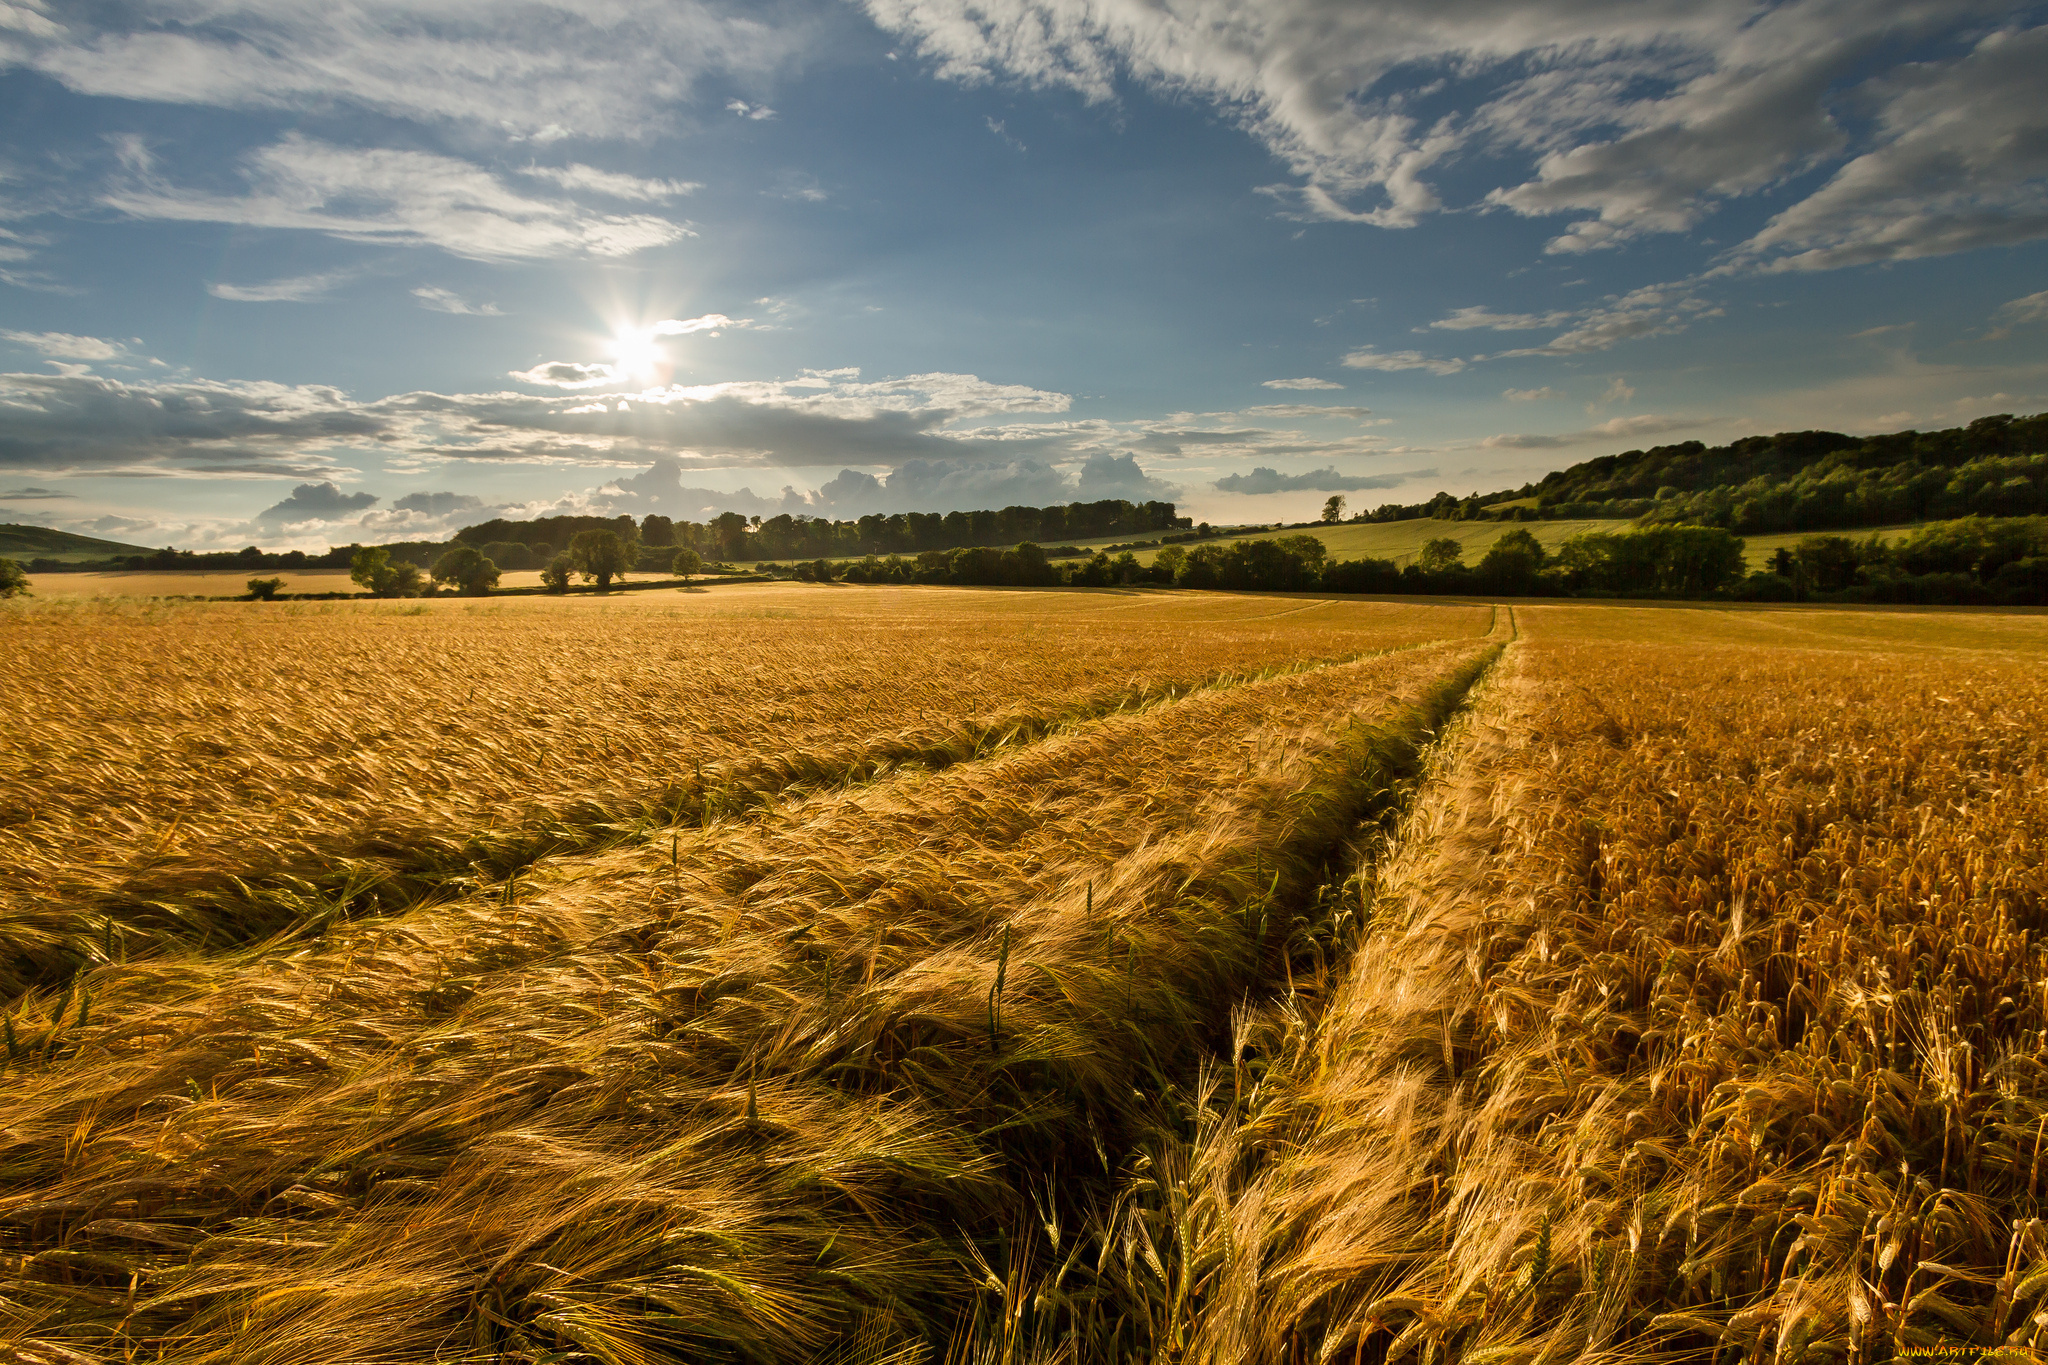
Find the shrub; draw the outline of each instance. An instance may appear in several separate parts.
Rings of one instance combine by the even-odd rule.
[[[30,594],[30,582],[20,563],[10,559],[0,558],[0,599]]]
[[[247,594],[252,600],[273,601],[284,586],[284,580],[277,577],[264,578],[258,577],[247,580]]]
[[[676,552],[671,563],[671,573],[687,581],[704,570],[702,557],[695,549],[683,548]]]
[[[559,594],[566,593],[570,585],[571,578],[577,568],[571,554],[564,552],[555,555],[541,571],[542,584],[550,592]]]

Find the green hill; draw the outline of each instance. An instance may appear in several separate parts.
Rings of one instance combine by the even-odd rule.
[[[41,527],[19,524],[0,524],[0,556],[23,561],[40,558],[71,562],[102,560],[110,557],[153,553],[152,548],[139,546]]]

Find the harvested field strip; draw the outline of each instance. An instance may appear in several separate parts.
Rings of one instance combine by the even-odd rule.
[[[0,999],[64,977],[82,963],[177,944],[233,944],[372,907],[392,910],[468,877],[495,878],[548,853],[589,849],[649,825],[694,819],[798,785],[863,780],[896,763],[940,764],[1062,723],[1218,680],[1476,630],[1483,619],[1473,611],[1360,613],[1355,629],[1289,631],[1171,606],[1116,613],[1113,628],[1088,618],[959,612],[936,622],[825,619],[760,640],[753,617],[625,610],[565,616],[551,603],[424,617],[286,615],[260,629],[204,613],[177,630],[157,617],[63,612],[8,621],[23,649],[5,656],[12,744],[0,762]],[[76,654],[77,675],[40,671],[52,649]]]
[[[214,975],[189,962],[98,967],[80,980],[100,1006],[55,1037],[47,999],[17,1027],[33,1043],[0,1100],[0,1173],[12,1339],[187,1360],[545,1359],[564,1348],[607,1360],[787,1358],[943,1342],[976,1314],[987,1258],[1038,1198],[1055,1213],[1117,1166],[1134,1135],[1224,1036],[1233,1004],[1283,977],[1290,936],[1341,841],[1373,811],[1490,654],[1470,646],[1432,646],[1216,690],[1077,728],[1019,752],[812,798],[642,845],[542,864],[498,905],[479,897],[337,931],[321,944]]]
[[[1209,1216],[1185,1254],[1207,1268],[1193,1358],[1219,1362],[1428,1358],[1661,1360],[1772,1353],[1779,1359],[1882,1360],[1901,1350],[2048,1346],[2041,1133],[2048,1128],[2048,861],[2048,704],[2028,663],[1866,655],[1636,643],[1591,648],[1548,637],[1534,612],[1533,638],[1482,713],[1498,728],[1467,746],[1457,778],[1424,803],[1379,879],[1372,928],[1314,1028],[1282,1045],[1258,1106],[1213,1118],[1188,1154],[1190,1200]]]

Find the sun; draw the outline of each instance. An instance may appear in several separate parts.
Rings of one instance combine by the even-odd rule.
[[[615,331],[612,342],[612,351],[615,367],[621,376],[649,385],[659,382],[668,363],[668,357],[651,330],[637,327],[621,327]]]

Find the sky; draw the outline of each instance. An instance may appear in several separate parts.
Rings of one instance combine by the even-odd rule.
[[[1210,522],[1307,520],[1335,493],[1352,509],[1514,486],[1581,459],[1637,447],[1791,429],[1924,430],[2048,405],[2048,5],[1946,0],[753,0],[0,0],[0,517],[151,546],[288,548],[425,538],[498,514],[858,514],[1155,497]]]

